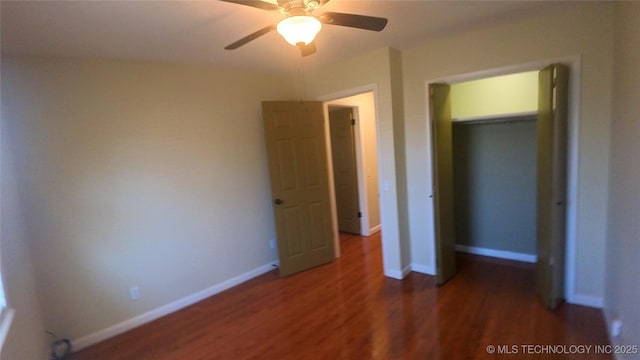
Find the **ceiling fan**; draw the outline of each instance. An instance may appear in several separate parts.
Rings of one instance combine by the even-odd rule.
[[[313,40],[321,28],[322,24],[342,26],[374,31],[382,31],[389,21],[385,18],[345,13],[326,12],[319,16],[311,15],[314,11],[331,0],[277,0],[277,4],[259,0],[221,0],[221,1],[243,5],[270,11],[277,11],[287,16],[276,24],[269,25],[250,34],[226,46],[225,50],[234,50],[270,32],[275,30],[283,36],[287,42],[299,48],[303,57],[315,53],[316,49]]]

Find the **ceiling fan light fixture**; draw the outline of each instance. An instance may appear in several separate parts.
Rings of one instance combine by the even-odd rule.
[[[312,42],[321,28],[321,22],[313,16],[302,15],[304,16],[292,16],[284,19],[278,23],[277,28],[278,33],[289,43],[295,46],[301,43],[307,45]]]

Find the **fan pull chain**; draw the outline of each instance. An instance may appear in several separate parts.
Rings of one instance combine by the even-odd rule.
[[[300,59],[299,77],[300,85],[301,101],[306,101],[305,81],[304,74],[304,60],[302,56]]]

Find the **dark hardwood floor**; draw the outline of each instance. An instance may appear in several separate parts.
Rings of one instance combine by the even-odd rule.
[[[574,345],[607,345],[608,341],[601,312],[596,309],[564,304],[554,312],[547,311],[535,297],[533,265],[468,255],[459,255],[459,274],[443,287],[436,287],[433,277],[413,272],[402,281],[383,277],[380,238],[379,233],[369,238],[341,234],[342,257],[333,263],[282,279],[273,271],[175,313],[73,354],[71,360],[130,359],[170,360],[176,359],[522,359],[611,359],[610,355],[595,354],[595,347],[586,353],[552,355],[540,353],[552,349],[525,345],[553,345],[556,351],[576,352]],[[486,352],[488,346],[505,346],[502,354]]]

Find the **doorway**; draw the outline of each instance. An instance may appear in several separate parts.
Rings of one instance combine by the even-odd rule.
[[[374,164],[378,167],[376,172],[378,183],[377,190],[374,194],[375,199],[367,203],[379,205],[379,226],[371,225],[369,230],[372,234],[379,231],[381,236],[384,275],[388,277],[401,280],[406,276],[409,268],[402,268],[400,231],[398,213],[398,192],[396,188],[396,150],[393,132],[393,116],[380,116],[382,112],[387,113],[392,109],[390,101],[381,101],[378,84],[372,83],[339,90],[319,96],[316,99],[325,103],[325,116],[329,104],[342,105],[354,105],[341,103],[346,98],[372,92],[373,105],[364,107],[358,106],[361,113],[365,109],[370,109],[375,123],[374,128],[376,141],[374,153],[378,159]],[[336,251],[340,249],[338,240],[336,240]],[[358,178],[361,184],[364,177]],[[340,256],[339,252],[335,255]]]
[[[332,161],[329,109],[329,103],[318,101],[265,101],[262,103],[268,154],[281,275],[289,275],[331,261],[340,256],[340,237],[338,231],[335,190]],[[362,220],[364,226],[348,231],[368,236],[381,230],[378,187],[377,121],[373,91],[331,101],[332,110],[338,111],[346,109],[347,126],[342,127],[343,133],[348,133],[348,145],[335,148],[336,152],[349,153],[349,164],[351,168],[351,182],[357,183],[353,191],[358,199],[352,207],[358,210],[355,217],[358,226]],[[345,158],[337,155],[337,162]],[[319,235],[314,229],[323,231]],[[359,176],[352,176],[355,171]],[[376,221],[372,226],[371,220]],[[321,194],[326,189],[326,194]]]
[[[331,142],[334,184],[339,231],[369,236],[381,230],[378,169],[378,159],[376,121],[375,103],[373,91],[363,93],[326,102]],[[354,190],[345,190],[347,181],[353,183]],[[352,142],[344,141],[349,135]],[[355,219],[357,226],[350,225]],[[347,152],[352,152],[353,156],[348,156]],[[347,212],[346,216],[340,215]]]

